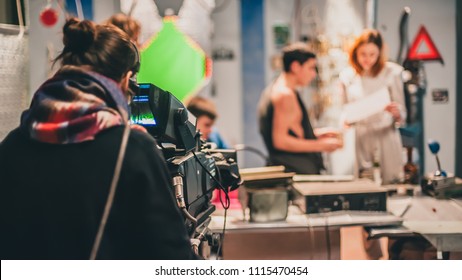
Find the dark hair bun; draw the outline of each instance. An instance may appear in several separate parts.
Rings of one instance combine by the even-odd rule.
[[[91,21],[85,20],[81,21],[76,18],[69,18],[66,22],[63,28],[63,42],[66,49],[71,52],[78,53],[83,53],[91,47],[96,38],[96,28],[95,24]]]

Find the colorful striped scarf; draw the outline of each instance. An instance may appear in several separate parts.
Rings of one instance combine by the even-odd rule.
[[[41,142],[60,144],[79,143],[85,141],[93,140],[98,133],[109,128],[127,123],[129,114],[129,107],[121,89],[115,81],[96,73],[74,66],[64,66],[50,79],[45,82],[35,93],[30,108],[22,113],[20,127],[29,134],[31,138]]]

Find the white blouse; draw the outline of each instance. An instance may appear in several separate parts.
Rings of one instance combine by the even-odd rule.
[[[363,169],[372,168],[374,159],[377,155],[380,166],[382,179],[384,184],[395,182],[402,181],[404,176],[403,167],[403,163],[402,144],[400,135],[392,115],[388,111],[383,111],[358,122],[355,123],[356,135],[356,151],[358,168]],[[401,120],[405,121],[406,115],[402,76],[403,67],[388,61],[377,77],[363,76],[358,75],[353,68],[348,68],[340,73],[340,81],[343,85],[346,102],[351,102],[360,99],[385,87],[389,91],[391,101],[397,102],[400,106],[401,116]]]

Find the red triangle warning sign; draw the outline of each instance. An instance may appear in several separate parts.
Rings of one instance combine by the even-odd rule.
[[[422,25],[419,30],[416,37],[413,42],[408,52],[407,59],[412,60],[435,60],[439,61],[444,64],[444,62],[438,50],[430,37],[430,36],[425,27]]]

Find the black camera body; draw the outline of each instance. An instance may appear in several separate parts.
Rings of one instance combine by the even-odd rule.
[[[174,190],[177,203],[185,218],[185,223],[192,237],[196,228],[207,221],[209,217],[215,210],[215,206],[211,204],[212,192],[215,188],[223,189],[226,193],[238,188],[241,182],[237,161],[237,154],[235,150],[216,150],[210,148],[206,143],[202,142],[194,124],[196,120],[183,104],[170,93],[152,84],[131,85],[135,95],[131,104],[131,121],[146,128],[149,133],[155,138],[161,147],[172,177]]]

